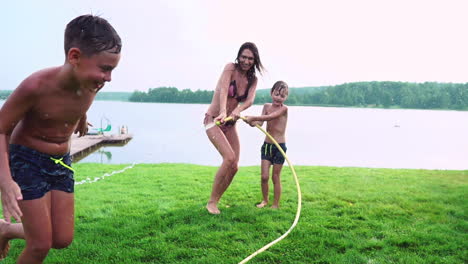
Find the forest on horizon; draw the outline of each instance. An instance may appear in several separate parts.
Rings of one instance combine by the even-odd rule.
[[[443,109],[468,110],[468,84],[427,82],[423,83],[393,82],[388,81],[384,82],[360,82],[348,83],[332,86],[308,87],[290,88],[289,95],[286,105],[317,106],[373,107],[390,108],[433,109]],[[151,88],[146,92],[136,91],[131,94],[128,101],[135,102],[187,103],[193,103],[210,104],[213,95],[213,91],[200,90],[192,91],[189,89],[179,90],[174,87],[159,87],[157,88]],[[255,104],[263,104],[271,101],[270,93],[270,89],[258,89],[256,95]]]
[[[425,109],[441,109],[468,110],[468,83],[444,83],[430,82],[420,83],[398,82],[358,82],[348,83],[332,86],[306,87],[290,87],[289,96],[286,102],[287,105],[316,106],[361,107],[396,108]],[[104,100],[138,102],[179,103],[185,103],[210,104],[214,91],[201,90],[193,91],[189,89],[180,90],[174,87],[159,87],[151,88],[146,92],[139,91],[129,92],[108,92],[102,91],[97,94],[96,100]],[[263,104],[271,101],[270,89],[258,89],[254,104]],[[0,94],[0,99],[6,99],[12,91],[2,90]]]

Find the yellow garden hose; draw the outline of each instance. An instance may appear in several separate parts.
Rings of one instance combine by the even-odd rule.
[[[264,133],[275,145],[287,161],[290,168],[294,177],[298,193],[298,202],[296,215],[294,220],[290,228],[282,235],[276,239],[259,249],[247,257],[238,264],[246,263],[254,257],[267,249],[283,239],[292,231],[297,224],[300,216],[302,199],[301,195],[301,191],[297,175],[292,164],[288,158],[286,154],[281,147],[273,137],[266,131],[258,125],[255,126]],[[232,117],[229,117],[223,120],[228,121],[232,119]],[[216,125],[220,125],[220,121],[216,121]],[[244,117],[239,117],[245,121],[247,119]]]

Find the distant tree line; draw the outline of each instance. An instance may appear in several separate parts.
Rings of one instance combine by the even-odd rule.
[[[304,100],[313,102],[313,104],[329,104],[334,105],[382,107],[394,107],[424,109],[468,109],[468,83],[464,84],[442,83],[429,82],[423,83],[389,82],[358,82],[354,83],[350,83],[334,86],[315,94],[305,96]]]
[[[106,101],[129,101],[129,97],[133,94],[132,93],[126,92],[100,92],[96,94],[95,100]]]
[[[334,86],[316,87],[290,88],[289,96],[286,102],[289,105],[314,105],[337,106],[366,107],[381,107],[386,108],[393,107],[423,109],[447,109],[468,110],[468,84],[440,83],[431,82],[421,83],[393,82],[354,82]],[[136,102],[192,103],[198,103],[207,104],[211,102],[214,91],[204,91],[198,90],[194,92],[188,89],[180,91],[174,87],[161,87],[159,88],[152,88],[145,92],[136,91],[130,96],[129,101]],[[272,101],[269,93],[270,89],[262,89],[257,91],[255,103],[260,104]]]
[[[5,100],[12,92],[11,90],[0,90],[0,100]]]
[[[291,88],[286,104],[291,105],[343,106],[356,107],[410,108],[417,109],[445,109],[468,110],[468,83],[463,84],[426,82],[427,83],[387,82],[355,82],[331,86]],[[132,93],[128,92],[99,92],[95,100],[112,100],[138,102],[190,103],[210,104],[214,91],[204,91],[200,90],[194,91],[187,89],[180,91],[174,87],[161,87],[159,88],[152,88],[145,92],[136,91]],[[258,89],[254,104],[262,104],[271,101],[270,89]],[[12,90],[1,90],[0,95],[0,100],[4,100],[11,94]]]
[[[185,89],[181,91],[174,87],[160,87],[158,88],[149,88],[148,92],[144,92],[136,91],[130,96],[129,101],[134,102],[152,102],[175,103],[198,103],[205,104],[210,103],[213,95],[213,91],[198,90],[194,92],[189,89]]]

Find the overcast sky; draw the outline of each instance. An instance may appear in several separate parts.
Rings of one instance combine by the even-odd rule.
[[[359,81],[397,81],[420,82],[430,81],[468,83],[468,0],[391,0],[387,1],[371,0],[291,0],[285,1],[263,0],[158,0],[151,1],[127,0],[86,0],[72,1],[56,0],[28,1],[17,0],[2,2],[0,20],[0,50],[1,54],[0,67],[1,90],[13,90],[26,76],[42,68],[64,64],[63,35],[65,25],[76,16],[91,13],[105,17],[115,28],[123,40],[122,59],[114,72],[112,82],[102,91],[145,91],[149,88],[172,86],[180,89],[213,90],[225,63],[233,61],[242,42],[251,41],[257,44],[262,61],[268,71],[260,78],[259,88],[270,88],[275,81],[284,80],[292,87],[331,85]]]

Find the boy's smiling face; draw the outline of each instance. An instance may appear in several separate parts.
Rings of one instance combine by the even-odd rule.
[[[93,91],[98,91],[103,88],[104,84],[111,81],[111,75],[114,68],[118,65],[120,58],[120,53],[115,53],[111,51],[102,51],[98,53],[88,56],[81,53],[78,60],[76,61],[74,69],[75,71],[75,75],[78,80],[84,88],[89,89]]]
[[[284,89],[275,89],[271,94],[273,105],[280,106],[284,103],[288,96],[288,89],[282,88]]]

